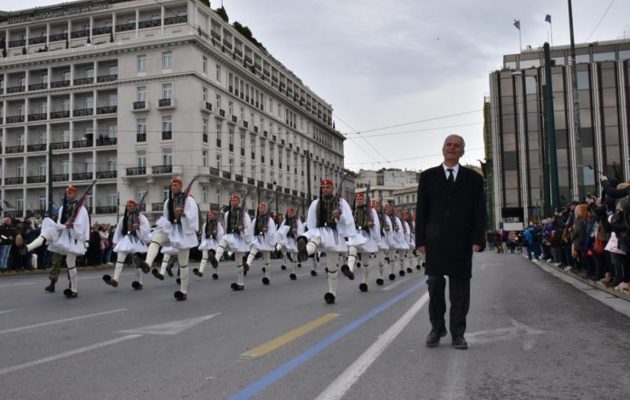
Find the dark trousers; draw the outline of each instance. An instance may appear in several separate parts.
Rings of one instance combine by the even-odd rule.
[[[449,298],[451,305],[449,317],[451,336],[456,337],[463,336],[466,329],[466,317],[469,310],[470,300],[470,279],[461,279],[449,277]],[[446,310],[445,292],[446,280],[444,276],[440,275],[429,275],[427,280],[429,296],[429,315],[433,330],[440,330],[445,327],[445,321],[444,317]]]

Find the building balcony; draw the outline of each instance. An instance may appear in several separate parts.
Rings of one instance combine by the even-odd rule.
[[[231,179],[231,173],[227,171],[222,171],[222,177],[226,179]]]
[[[291,192],[289,188],[284,188],[283,190],[285,194],[290,194]]]
[[[264,182],[262,181],[257,181],[256,187],[257,186],[259,188],[264,188]]]
[[[138,27],[141,29],[153,27],[157,27],[161,26],[161,21],[158,19],[150,19],[152,20],[147,20],[139,21]]]
[[[240,182],[242,183],[243,181],[243,176],[241,175],[237,175],[239,174],[235,175],[235,181]]]
[[[24,122],[24,115],[18,115],[16,116],[7,116],[6,119],[6,123],[8,124],[15,123],[19,123]]]
[[[29,84],[28,88],[30,92],[31,91],[40,90],[44,90],[48,88],[48,87],[47,83],[39,83],[35,84]]]
[[[24,178],[22,177],[5,177],[5,185],[14,185],[23,184]]]
[[[27,176],[27,184],[36,183],[44,183],[47,181],[46,177],[47,179],[46,175],[37,175],[35,176]]]
[[[52,150],[69,149],[70,145],[70,143],[68,142],[56,142],[50,144]]]
[[[101,83],[104,82],[110,82],[115,81],[118,79],[118,75],[103,75],[97,77],[97,82]]]
[[[216,176],[216,177],[220,176],[220,172],[219,169],[211,167],[209,169],[209,174],[212,176]]]
[[[28,117],[28,121],[37,121],[46,120],[47,118],[47,113],[38,113],[34,114],[29,114]]]
[[[168,25],[182,23],[187,23],[188,20],[186,15],[181,15],[183,16],[177,16],[164,18],[164,25]]]
[[[162,131],[162,140],[172,140],[172,131]]]
[[[92,31],[92,35],[99,35],[112,33],[112,28],[111,26],[107,27],[101,27],[93,28]]]
[[[7,87],[7,93],[15,93],[24,92],[25,90],[25,86],[21,85],[22,86],[13,86]]]
[[[116,214],[118,210],[118,206],[96,206],[95,209],[95,213],[98,214]]]
[[[171,98],[163,98],[158,100],[158,109],[164,109],[171,108],[175,108],[175,100]]]
[[[163,210],[164,204],[165,203],[158,202],[154,202],[150,204],[152,205],[151,210],[154,212],[158,212]]]
[[[201,104],[201,110],[202,112],[211,113],[212,111],[212,105],[211,103],[202,101]]]
[[[92,108],[88,108],[84,109],[77,109],[73,110],[73,117],[90,116],[92,116],[94,111]]]
[[[46,36],[39,36],[41,37],[29,38],[28,43],[29,41],[29,45],[33,45],[46,43],[47,39]]]
[[[126,168],[126,175],[129,176],[135,176],[146,175],[146,167],[142,166],[140,167]]]
[[[124,24],[120,24],[116,25],[116,32],[122,32],[126,31],[135,30],[136,28],[136,24],[135,22],[131,22],[131,23]]]
[[[273,184],[271,183],[267,183],[266,186],[268,190],[273,190]]]
[[[98,146],[103,146],[116,145],[117,143],[117,138],[115,137],[99,137],[98,139],[97,137],[96,144]]]
[[[75,181],[88,180],[92,180],[93,178],[93,173],[91,172],[86,172],[82,173],[73,173],[72,176],[72,180]]]
[[[70,111],[68,110],[64,111],[57,111],[51,112],[50,117],[51,119],[68,118],[70,117]]]
[[[248,121],[243,120],[242,123],[243,121],[243,127],[248,128],[249,124]]]
[[[55,81],[51,82],[51,88],[57,88],[66,87],[70,86],[71,82],[70,80],[61,80],[59,81]]]
[[[115,105],[113,106],[107,106],[97,107],[97,114],[101,115],[103,114],[107,114],[116,113],[117,111],[117,106]]]
[[[101,171],[96,173],[97,180],[98,179],[115,179],[117,176],[117,171],[113,170],[114,171]]]
[[[50,35],[49,38],[49,42],[53,42],[66,40],[67,38],[67,34],[65,33],[61,33],[59,34]]]
[[[231,117],[231,122],[235,124],[239,121],[238,120],[237,116],[233,115]]]
[[[147,135],[145,134],[147,133],[136,134],[136,142],[146,142]]]
[[[255,179],[251,178],[247,178],[247,184],[251,185],[255,185]]]
[[[92,142],[87,140],[77,140],[79,141],[74,141],[72,142],[73,146],[73,148],[84,148],[88,147],[92,145]]]
[[[52,181],[55,182],[60,182],[69,181],[69,174],[55,174],[53,175],[52,176]]]
[[[259,130],[258,126],[253,126],[253,130],[256,134],[257,132],[258,134]]]
[[[225,110],[223,109],[219,109],[219,116],[223,118],[225,118]]]
[[[77,79],[74,79],[74,84],[75,86],[91,84],[95,81],[94,80],[93,78],[81,78]]]
[[[26,45],[26,40],[22,39],[20,40],[13,40],[8,42],[9,49],[10,48],[22,47]]]
[[[293,196],[298,196],[298,192],[297,190],[293,190],[291,191]]]
[[[44,143],[42,144],[33,144],[27,145],[27,151],[31,152],[40,151],[45,151],[46,149],[46,144]]]
[[[88,37],[90,32],[88,31],[90,30],[80,30],[78,31],[72,31],[71,34],[71,38],[77,38]]]
[[[157,166],[153,166],[152,169],[152,173],[156,175],[159,174],[172,174],[173,169],[173,165],[159,165]]]
[[[149,103],[145,101],[135,101],[133,104],[132,110],[133,112],[137,112],[148,111],[149,109]]]
[[[19,145],[17,146],[6,146],[5,149],[5,153],[8,154],[20,153],[24,152],[24,147],[23,145]]]

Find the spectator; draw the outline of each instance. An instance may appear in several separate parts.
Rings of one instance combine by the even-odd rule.
[[[0,225],[0,269],[5,269],[9,267],[10,263],[9,257],[10,257],[11,248],[14,242],[17,233],[15,228],[11,217],[7,217],[2,225]]]

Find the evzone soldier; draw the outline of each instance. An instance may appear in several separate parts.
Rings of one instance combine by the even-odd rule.
[[[395,211],[393,222],[394,226],[394,231],[395,247],[397,252],[396,269],[401,277],[405,276],[404,264],[406,263],[406,254],[410,247],[409,242],[409,232],[408,225],[405,230],[405,225],[403,220],[403,216],[401,211],[398,207]]]
[[[70,288],[64,290],[64,295],[68,298],[76,298],[78,294],[78,273],[76,267],[76,258],[85,254],[86,246],[90,233],[90,222],[88,213],[83,204],[92,185],[81,199],[77,201],[77,189],[73,186],[67,186],[63,206],[59,209],[57,223],[50,218],[45,218],[42,223],[41,233],[31,244],[20,246],[20,254],[26,254],[48,242],[48,251],[66,256],[66,261],[70,283]]]
[[[413,266],[413,251],[415,244],[415,240],[413,237],[413,232],[409,223],[409,213],[407,210],[403,210],[400,217],[403,228],[403,234],[408,245],[408,250],[403,251],[402,258],[402,268],[400,269],[406,270],[407,273],[412,273],[413,271],[412,264]]]
[[[393,234],[391,221],[388,215],[385,214],[381,209],[381,203],[377,200],[372,200],[372,208],[376,213],[380,227],[379,232],[380,238],[378,242],[378,251],[375,253],[378,266],[378,277],[376,280],[376,284],[381,287],[384,283],[384,266],[386,261],[389,264],[388,256]]]
[[[220,240],[225,232],[222,225],[219,221],[217,212],[212,210],[208,211],[206,221],[202,227],[201,238],[201,242],[198,249],[202,251],[202,257],[199,268],[193,269],[193,273],[199,277],[203,277],[204,271],[210,257],[210,253],[215,254]],[[216,280],[218,277],[218,264],[216,268],[213,265],[213,270],[212,278]]]
[[[122,272],[124,263],[129,254],[147,253],[147,244],[150,240],[150,224],[148,220],[140,211],[137,204],[132,198],[126,202],[126,209],[124,215],[119,221],[112,240],[114,245],[113,251],[117,254],[117,259],[113,277],[108,274],[103,275],[102,279],[105,283],[114,287],[118,287],[120,276]],[[132,282],[132,286],[135,290],[139,290],[143,288],[142,279],[142,270],[136,267],[135,269],[137,280]]]
[[[396,257],[397,241],[396,237],[399,227],[396,223],[396,219],[394,214],[394,210],[392,204],[388,201],[385,205],[385,214],[390,223],[390,234],[386,236],[388,245],[388,249],[385,253],[385,259],[389,266],[389,273],[388,278],[392,281],[396,279],[395,269],[396,265]]]
[[[408,221],[410,229],[411,237],[411,248],[413,249],[411,252],[412,264],[414,259],[416,263],[416,269],[421,270],[423,262],[423,255],[415,249],[415,216],[413,213],[409,213],[409,217]]]
[[[244,290],[244,275],[249,270],[249,266],[244,258],[244,254],[250,251],[251,231],[251,218],[245,209],[245,205],[241,203],[241,197],[237,192],[231,195],[229,209],[224,213],[223,217],[225,233],[220,240],[215,253],[209,253],[209,260],[214,269],[218,268],[218,262],[226,251],[235,252],[235,261],[237,265],[237,281],[231,284],[232,291],[240,291]]]
[[[135,257],[134,262],[146,273],[150,271],[153,262],[158,254],[160,247],[167,244],[176,250],[179,265],[180,279],[180,289],[173,294],[177,301],[183,301],[187,299],[187,291],[189,280],[188,262],[190,249],[198,246],[197,232],[199,227],[198,205],[189,193],[192,181],[186,191],[182,191],[183,183],[181,179],[177,177],[170,180],[171,194],[164,204],[163,216],[158,219],[156,228],[153,232],[145,261],[141,260],[140,257]],[[156,278],[163,280],[165,276],[156,269],[152,269],[152,273]]]
[[[250,268],[258,253],[262,251],[263,265],[263,275],[262,282],[265,286],[270,284],[270,276],[271,252],[274,251],[277,240],[277,231],[275,223],[273,219],[268,212],[268,206],[264,201],[258,204],[257,214],[252,224],[253,234],[250,244],[250,249],[246,263]]]
[[[333,195],[333,182],[329,179],[322,179],[319,199],[314,200],[309,207],[306,224],[308,229],[304,234],[297,239],[299,261],[303,261],[318,250],[326,253],[328,285],[328,290],[325,294],[324,298],[327,304],[334,304],[336,299],[337,279],[338,275],[337,262],[339,254],[347,252],[346,238],[353,238],[357,235],[351,209],[347,202],[337,194]],[[341,269],[343,274],[352,280],[354,276],[347,265],[343,265]]]
[[[355,205],[353,215],[357,236],[361,236],[365,239],[363,243],[358,245],[349,245],[347,264],[350,270],[354,272],[355,265],[362,268],[363,275],[362,283],[358,286],[361,292],[368,292],[369,260],[370,254],[378,252],[380,239],[380,225],[378,216],[375,210],[370,207],[366,202],[366,197],[365,193],[357,193],[355,196]]]
[[[297,254],[298,250],[297,245],[297,238],[305,233],[305,225],[297,216],[295,208],[288,208],[286,215],[282,223],[278,229],[276,250],[283,252],[283,258],[286,257],[292,262],[292,271],[289,276],[291,280],[296,280],[297,276],[296,272],[299,265]]]

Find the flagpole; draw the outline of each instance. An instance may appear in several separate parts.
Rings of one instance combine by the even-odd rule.
[[[519,52],[522,52],[522,45],[521,32],[520,28],[518,29],[519,35]]]
[[[552,22],[549,22],[550,30],[551,41],[550,41],[551,43],[552,48],[553,46],[553,35]]]

